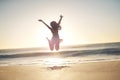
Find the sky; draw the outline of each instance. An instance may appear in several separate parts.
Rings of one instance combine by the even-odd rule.
[[[20,48],[39,47],[48,46],[48,41],[47,43],[46,36],[50,39],[52,35],[47,27],[40,22],[38,22],[38,18],[43,20],[49,25],[51,21],[58,21],[60,17],[58,17],[62,14],[63,15],[63,19],[61,23],[62,29],[63,30],[59,31],[60,36],[63,41],[61,44],[62,46],[67,45],[71,45],[88,44],[97,43],[116,42],[120,42],[120,0],[0,0],[0,49],[16,48]]]

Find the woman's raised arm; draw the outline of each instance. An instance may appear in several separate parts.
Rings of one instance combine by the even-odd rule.
[[[63,17],[64,16],[60,15],[60,18],[58,22],[58,25],[60,25],[61,21]]]
[[[44,24],[51,30],[51,27],[44,22],[43,20],[39,19],[38,21],[42,22]]]

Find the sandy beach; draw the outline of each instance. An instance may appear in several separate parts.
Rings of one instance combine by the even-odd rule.
[[[74,64],[70,66],[55,66],[49,67],[33,66],[21,66],[23,65],[17,66],[1,66],[0,69],[0,80],[120,80],[120,61],[108,61],[104,62],[96,62],[84,63]]]

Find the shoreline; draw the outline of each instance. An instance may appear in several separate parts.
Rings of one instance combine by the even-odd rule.
[[[69,65],[67,66],[75,64],[79,64],[92,63],[96,63],[109,62],[115,62],[113,61],[117,62],[115,61],[120,61],[120,59],[99,59],[95,60],[91,60],[79,61],[78,59],[78,62],[76,62],[65,64],[65,65]],[[33,64],[25,64],[19,63],[21,64],[0,64],[0,67],[5,66],[3,67],[8,66],[40,66],[45,67],[50,65],[38,64],[39,63]],[[64,66],[64,62],[63,65]],[[52,65],[52,64],[51,63],[51,65]],[[54,65],[53,64],[53,66],[54,66]],[[61,66],[62,66],[62,65],[61,64]]]

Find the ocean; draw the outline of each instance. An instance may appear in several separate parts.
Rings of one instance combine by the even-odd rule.
[[[0,66],[4,66],[19,65],[23,65],[28,66],[32,65],[49,66],[67,66],[72,64],[83,63],[93,62],[108,61],[120,60],[120,42],[115,42],[117,43],[107,43],[95,44],[81,45],[69,46],[65,47],[61,47],[60,51],[49,51],[48,49],[44,48],[32,48],[16,49],[1,49],[0,52]]]

